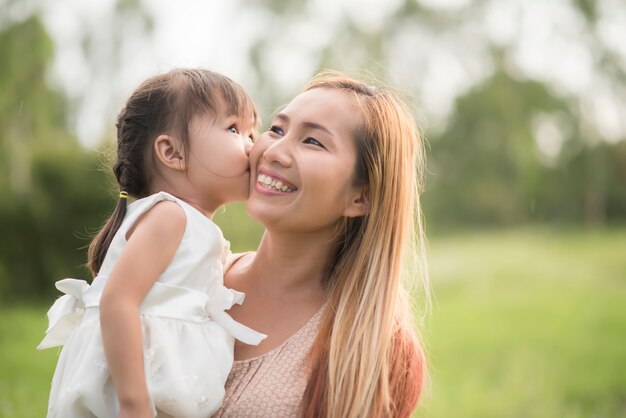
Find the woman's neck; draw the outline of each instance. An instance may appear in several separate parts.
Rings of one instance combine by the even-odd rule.
[[[327,279],[331,269],[331,261],[334,257],[336,245],[329,234],[288,234],[265,232],[256,254],[250,265],[248,273],[254,278],[259,291],[271,297],[294,297],[323,298],[323,283]]]

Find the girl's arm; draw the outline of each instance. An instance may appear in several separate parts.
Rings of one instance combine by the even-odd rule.
[[[143,344],[139,314],[139,306],[153,284],[170,263],[182,239],[186,222],[186,218],[183,210],[176,202],[166,201],[157,204],[138,220],[127,236],[127,242],[119,259],[112,271],[104,290],[100,303],[100,313],[101,327],[104,349],[121,408],[120,417],[152,417],[149,405],[149,395],[144,372],[143,355]]]

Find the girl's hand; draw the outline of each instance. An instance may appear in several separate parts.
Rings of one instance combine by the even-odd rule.
[[[143,406],[121,406],[120,411],[118,418],[153,418],[150,408],[147,404]]]

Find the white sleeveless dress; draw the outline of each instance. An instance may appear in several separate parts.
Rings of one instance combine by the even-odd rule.
[[[65,279],[57,282],[56,287],[66,295],[58,299],[48,312],[49,327],[39,349],[63,345],[53,379],[49,403],[48,418],[116,418],[119,412],[119,405],[104,353],[99,320],[99,301],[111,271],[125,246],[127,233],[140,216],[160,201],[168,200],[178,203],[184,210],[187,220],[183,237],[172,261],[147,294],[140,307],[143,338],[145,375],[152,402],[153,417],[208,418],[220,407],[224,394],[224,386],[233,362],[234,337],[248,344],[258,344],[265,336],[235,321],[225,312],[235,303],[241,304],[245,295],[223,286],[224,267],[229,253],[229,245],[216,225],[193,207],[169,194],[161,192],[128,204],[126,217],[111,244],[99,273],[90,285],[83,280]]]

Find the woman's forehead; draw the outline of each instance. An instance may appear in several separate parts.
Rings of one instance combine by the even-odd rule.
[[[314,89],[304,92],[295,97],[280,113],[286,115],[292,123],[303,123],[307,122],[321,125],[331,131],[335,131],[343,133],[348,132],[354,132],[360,121],[361,113],[358,108],[356,100],[353,95],[338,89],[322,88],[314,88]]]

